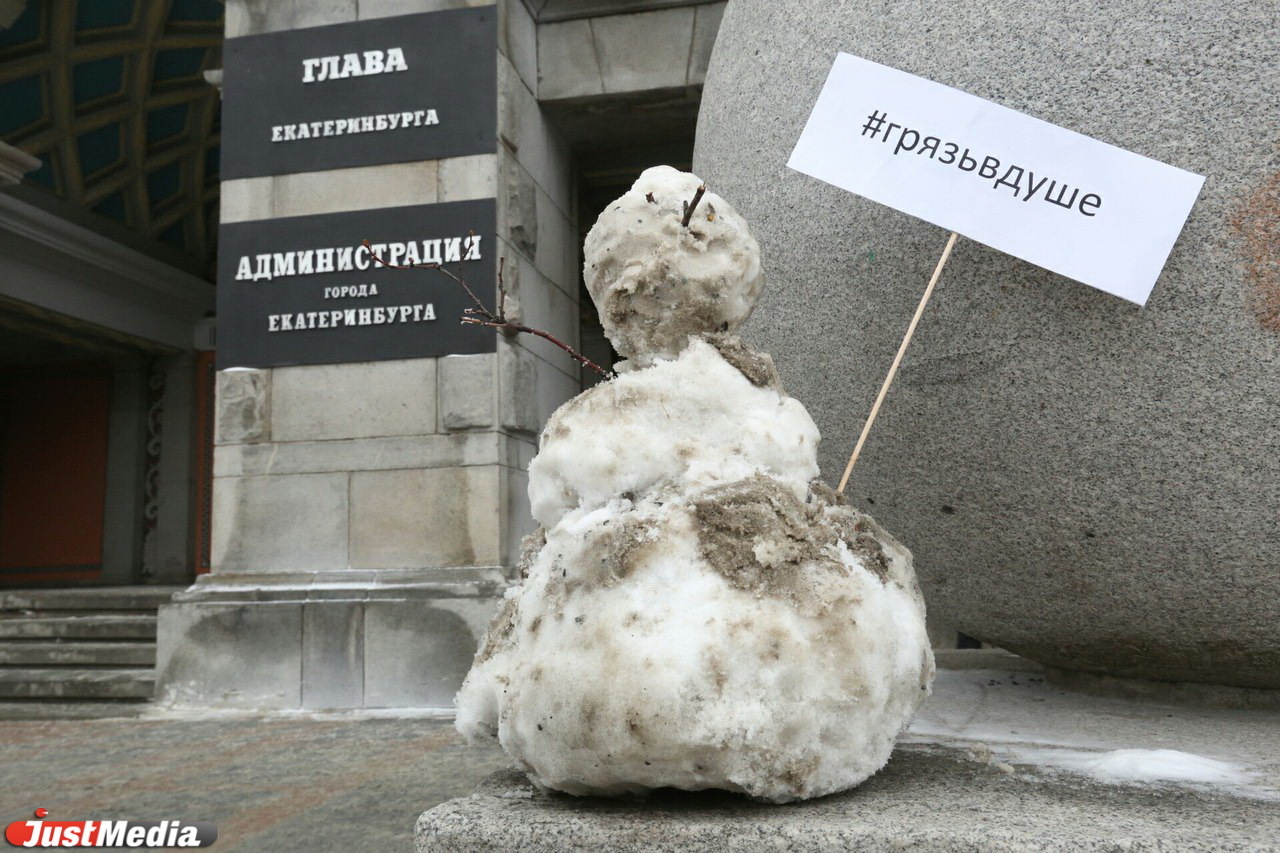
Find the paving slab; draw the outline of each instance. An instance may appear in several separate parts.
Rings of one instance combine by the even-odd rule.
[[[467,746],[453,730],[452,721],[411,715],[385,717],[356,714],[207,715],[162,713],[153,708],[137,719],[0,721],[0,822],[31,819],[34,808],[49,808],[51,819],[182,819],[214,821],[220,835],[213,850],[264,853],[410,850],[413,821],[423,808],[467,792],[506,761],[497,748]]]

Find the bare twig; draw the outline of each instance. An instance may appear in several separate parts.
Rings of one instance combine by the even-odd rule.
[[[602,367],[548,332],[509,321],[504,315],[505,299],[505,287],[503,281],[505,257],[500,258],[498,271],[499,297],[497,313],[490,311],[478,297],[462,276],[446,268],[440,263],[425,263],[403,265],[390,263],[375,254],[369,241],[363,239],[362,244],[374,261],[387,268],[401,270],[421,269],[438,271],[462,287],[476,306],[464,309],[460,323],[484,326],[511,333],[524,333],[541,337],[560,348],[580,363],[608,379],[615,378],[617,374],[613,371]],[[475,234],[471,234],[467,242],[468,248]]]
[[[701,184],[697,189],[691,202],[684,202],[683,217],[681,223],[682,227],[688,227],[693,213],[703,196],[706,190],[706,184]]]
[[[403,270],[421,269],[438,271],[457,283],[464,289],[472,301],[479,307],[483,309],[485,306],[462,277],[449,270],[439,263],[424,263],[403,265],[390,263],[373,252],[371,245],[367,239],[362,240],[362,244],[368,252],[371,258],[383,266],[390,269]]]
[[[461,323],[484,326],[506,331],[530,334],[543,338],[560,348],[580,363],[596,372],[607,379],[615,378],[617,374],[613,371],[602,367],[550,333],[520,324],[473,309],[466,309]]]

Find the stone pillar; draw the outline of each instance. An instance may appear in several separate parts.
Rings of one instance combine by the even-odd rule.
[[[108,585],[129,585],[141,581],[144,495],[147,431],[147,358],[140,353],[120,354],[111,357],[111,389],[108,431],[107,466],[101,583]]]
[[[147,397],[143,521],[142,560],[143,578],[147,583],[176,584],[188,582],[192,577],[191,537],[194,515],[194,465],[196,353],[191,350],[155,358],[147,378]]]
[[[545,340],[503,338],[495,354],[226,371],[218,375],[211,572],[160,612],[158,699],[169,704],[284,708],[449,707],[516,560],[521,537],[531,529],[526,472],[542,421],[581,387],[576,364]],[[505,259],[508,313],[577,344],[577,266],[567,149],[543,120],[531,87],[537,84],[535,27],[519,0],[499,3],[498,150],[491,154],[228,181],[222,184],[222,222],[232,222],[484,198],[498,198],[497,250]],[[315,3],[232,0],[227,5],[227,37],[483,4],[442,0],[351,0]]]

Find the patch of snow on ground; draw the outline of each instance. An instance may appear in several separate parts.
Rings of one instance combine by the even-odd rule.
[[[1099,753],[1083,751],[1046,748],[1013,750],[1010,754],[1011,761],[1053,767],[1078,773],[1105,783],[1152,783],[1167,782],[1196,785],[1223,786],[1246,786],[1253,781],[1252,775],[1234,764],[1178,750],[1129,748]]]
[[[902,741],[964,749],[1007,773],[1063,772],[1114,785],[1174,785],[1270,801],[1280,801],[1279,750],[1256,739],[1266,736],[1266,722],[1274,717],[1266,712],[1218,710],[1159,705],[1073,693],[1046,683],[1042,673],[995,670],[946,670],[938,672],[932,699],[923,706]],[[1256,743],[1256,748],[1241,748],[1242,743]]]

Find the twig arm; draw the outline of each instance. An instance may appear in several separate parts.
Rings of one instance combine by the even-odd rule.
[[[361,242],[369,254],[370,258],[386,268],[398,270],[409,270],[418,269],[438,271],[461,286],[479,309],[487,311],[483,303],[473,291],[464,279],[460,276],[438,263],[424,263],[403,265],[390,263],[373,252],[370,242],[366,239]]]
[[[609,380],[618,375],[614,371],[602,367],[548,332],[508,321],[504,314],[506,293],[503,278],[506,257],[499,259],[498,280],[498,305],[497,314],[489,310],[474,292],[463,277],[437,263],[399,265],[389,263],[374,253],[369,240],[363,240],[362,244],[374,261],[387,268],[400,270],[421,269],[438,271],[462,287],[476,306],[465,309],[461,322],[465,324],[487,326],[504,332],[532,334],[547,340],[560,348],[580,363]]]
[[[608,379],[614,378],[617,374],[613,371],[602,367],[573,348],[549,333],[542,330],[507,321],[501,318],[485,316],[471,309],[467,309],[467,314],[461,319],[463,324],[479,325],[507,331],[530,334],[543,338],[560,348],[580,363]]]
[[[682,227],[688,227],[695,209],[701,200],[706,190],[706,184],[701,184],[697,189],[691,201],[684,203],[683,217],[681,223]]]

